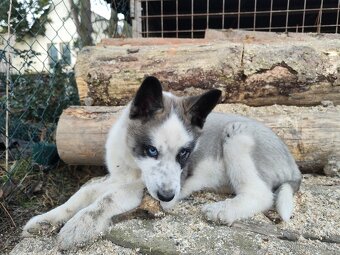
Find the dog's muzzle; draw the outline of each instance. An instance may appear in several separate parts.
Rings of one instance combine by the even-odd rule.
[[[157,196],[159,199],[160,200],[164,202],[168,202],[172,200],[175,196],[175,192],[172,190],[163,191],[165,190],[160,190],[157,192]]]

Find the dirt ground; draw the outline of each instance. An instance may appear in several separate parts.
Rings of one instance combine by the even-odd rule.
[[[55,169],[45,172],[38,170],[34,170],[22,182],[17,190],[11,192],[11,197],[6,197],[6,200],[0,199],[0,254],[10,252],[13,248],[21,239],[20,234],[25,223],[32,217],[47,211],[66,201],[80,186],[93,177],[105,174],[105,169],[96,167],[71,167],[61,164]]]
[[[113,225],[110,232],[103,238],[94,242],[89,242],[85,247],[64,252],[57,251],[56,236],[41,236],[30,238],[26,238],[19,242],[9,255],[48,255],[72,255],[76,254],[80,255],[143,254],[238,254],[291,254],[312,255],[339,254],[340,242],[340,198],[339,188],[340,184],[340,178],[306,174],[303,179],[301,189],[295,197],[295,211],[292,219],[288,222],[281,222],[275,212],[260,214],[245,220],[235,222],[232,227],[221,225],[206,221],[200,212],[201,205],[223,199],[222,195],[206,192],[199,192],[180,202],[173,210],[159,218],[149,219],[134,218],[119,222]]]
[[[339,192],[340,180],[337,176],[332,178],[310,175],[305,175],[301,192],[296,197],[297,208],[294,217],[290,222],[276,226],[275,219],[264,215],[257,216],[250,220],[251,229],[242,223],[236,230],[225,227],[216,227],[203,220],[199,210],[200,206],[203,202],[216,201],[221,198],[211,195],[200,195],[180,203],[171,214],[167,215],[162,219],[150,221],[131,220],[115,225],[107,240],[100,240],[75,252],[70,252],[66,254],[137,254],[146,250],[163,247],[157,242],[161,237],[166,240],[165,247],[171,250],[170,254],[176,254],[180,252],[195,254],[200,248],[199,244],[192,245],[190,237],[201,238],[203,244],[210,240],[207,234],[217,238],[222,235],[222,240],[229,243],[216,243],[217,249],[237,243],[240,237],[244,242],[244,237],[249,236],[247,249],[264,249],[262,254],[268,254],[267,250],[273,252],[269,254],[287,254],[285,249],[291,249],[293,243],[302,251],[298,254],[303,254],[305,247],[311,247],[307,254],[317,254],[312,252],[319,250],[318,255],[324,251],[328,254],[337,254],[335,251],[340,249],[340,213],[340,205]],[[7,254],[52,254],[62,254],[56,249],[55,237],[49,237],[27,238],[21,241],[20,235],[23,225],[33,216],[44,212],[64,202],[84,183],[92,177],[106,174],[104,169],[95,167],[70,167],[62,164],[56,169],[44,172],[37,169],[27,176],[17,192],[9,199],[0,201],[0,254]],[[277,240],[278,233],[290,230],[297,234],[297,240]],[[230,111],[252,116],[257,109],[238,106]],[[267,230],[261,226],[268,226],[272,234],[268,238],[265,234]],[[326,111],[322,106],[312,109]],[[238,247],[240,254],[244,251],[244,247]],[[253,230],[253,226],[261,232],[259,233]],[[168,223],[175,223],[175,229],[170,229],[174,226]],[[147,235],[151,239],[145,239]],[[224,250],[219,250],[224,254]]]

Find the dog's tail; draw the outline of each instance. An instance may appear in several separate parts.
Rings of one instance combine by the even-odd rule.
[[[293,195],[298,189],[300,185],[300,180],[298,183],[294,182],[288,182],[284,183],[277,189],[276,194],[276,209],[280,216],[284,221],[288,221],[291,217],[293,212],[294,204],[294,200]]]

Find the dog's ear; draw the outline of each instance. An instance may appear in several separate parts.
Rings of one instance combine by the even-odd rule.
[[[218,103],[221,96],[221,91],[217,89],[213,89],[199,96],[195,96],[186,98],[184,101],[184,108],[187,115],[192,125],[197,126],[202,129],[206,119],[206,118],[216,105]]]
[[[163,109],[163,104],[162,87],[160,82],[157,78],[152,76],[147,76],[142,83],[137,92],[134,99],[133,99],[130,111],[130,116],[129,114],[130,119],[146,119],[150,117],[158,111]]]

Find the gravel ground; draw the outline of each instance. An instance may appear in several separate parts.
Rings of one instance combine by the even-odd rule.
[[[138,254],[137,250],[130,249],[128,248],[124,248],[114,244],[110,241],[106,240],[99,240],[81,249],[76,250],[67,252],[68,253],[58,251],[56,244],[56,237],[41,237],[39,238],[25,238],[14,248],[10,254],[17,255],[31,254],[38,255],[59,255],[63,254],[76,255],[95,255],[114,254],[129,255]]]
[[[195,194],[179,204],[170,212],[163,217],[155,219],[133,219],[118,223],[112,227],[112,232],[107,236],[107,240],[99,240],[81,249],[62,253],[57,251],[55,237],[24,238],[12,251],[10,255],[31,254],[47,254],[51,255],[64,254],[135,254],[143,253],[152,254],[251,254],[255,253],[262,254],[339,254],[340,244],[340,179],[321,176],[305,175],[301,189],[296,196],[296,206],[294,217],[287,223],[277,221],[277,215],[273,212],[266,214],[259,214],[250,219],[238,222],[231,227],[218,225],[205,221],[200,213],[200,206],[205,203],[221,200],[222,196],[211,193],[203,192]],[[278,237],[285,231],[293,234],[293,238],[288,235],[287,239]]]
[[[208,202],[223,200],[223,196],[206,192],[198,193],[181,202],[169,213],[162,217],[154,219],[144,219],[136,218],[115,224],[105,239],[101,239],[81,249],[61,253],[57,250],[55,236],[49,237],[24,238],[10,253],[11,255],[30,254],[42,255],[71,254],[137,254],[141,253],[152,254],[277,254],[339,254],[340,246],[340,178],[308,175],[304,175],[304,179],[300,190],[295,197],[296,205],[294,216],[288,223],[281,222],[275,212],[270,212],[265,214],[259,214],[250,219],[237,222],[231,227],[218,225],[204,220],[200,212],[200,206]],[[219,105],[215,110],[226,112],[237,113],[252,117],[261,115],[261,109],[239,105]],[[266,108],[263,114],[270,115],[271,111],[285,115],[289,118],[292,107],[278,106],[272,106]],[[318,112],[325,112],[331,110],[339,110],[340,106],[332,107],[317,106],[317,107],[300,108],[296,107],[298,111],[302,110],[309,113]]]

